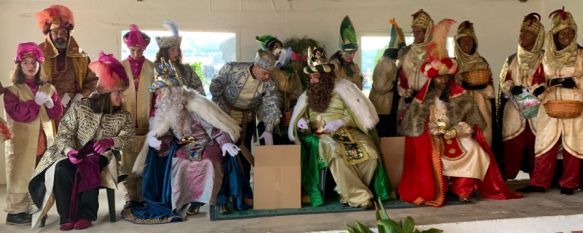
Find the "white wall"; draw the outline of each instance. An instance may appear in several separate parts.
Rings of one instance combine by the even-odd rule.
[[[240,60],[252,60],[258,44],[253,40],[256,35],[269,33],[283,39],[293,36],[308,36],[320,41],[324,42],[329,54],[338,48],[338,34],[340,22],[345,15],[349,14],[359,35],[388,33],[388,18],[396,18],[406,33],[410,33],[411,14],[422,8],[429,13],[436,22],[446,17],[452,18],[458,21],[469,20],[473,22],[479,41],[479,52],[490,62],[494,75],[498,72],[506,56],[514,52],[516,48],[519,27],[523,16],[531,12],[539,12],[543,17],[544,25],[549,26],[548,14],[564,5],[568,11],[573,13],[577,22],[583,22],[583,1],[577,0],[552,1],[548,0],[531,0],[526,3],[521,3],[517,0],[192,0],[188,1],[168,0],[146,0],[139,2],[132,0],[101,0],[97,1],[75,0],[50,1],[46,0],[26,1],[22,0],[0,0],[0,80],[6,86],[10,84],[8,76],[12,68],[16,45],[21,42],[29,41],[42,42],[43,36],[37,26],[34,14],[52,4],[60,4],[68,6],[75,13],[75,29],[73,33],[82,48],[94,59],[101,50],[120,56],[120,31],[126,29],[132,22],[144,29],[163,29],[161,23],[163,19],[172,18],[179,24],[182,30],[209,31],[229,31],[238,33],[238,52]],[[5,183],[5,173],[0,173],[0,183]],[[4,160],[0,159],[0,171],[4,169]],[[1,155],[4,150],[0,147]]]

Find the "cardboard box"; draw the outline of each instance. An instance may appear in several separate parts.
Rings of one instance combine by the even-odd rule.
[[[381,137],[380,142],[381,151],[383,159],[383,163],[386,173],[390,176],[391,185],[395,188],[397,187],[401,178],[403,168],[404,158],[404,137]]]
[[[301,149],[300,145],[276,145],[272,146],[254,146],[253,152],[255,163],[253,179],[254,193],[254,209],[267,209],[290,208],[301,208]]]

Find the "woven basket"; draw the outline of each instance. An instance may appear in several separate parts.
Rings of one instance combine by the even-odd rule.
[[[575,118],[581,115],[583,108],[583,102],[574,100],[552,100],[544,103],[544,107],[546,112],[550,117],[564,119]]]
[[[477,70],[469,71],[462,73],[463,80],[467,85],[472,86],[479,86],[488,84],[491,76],[491,73],[489,69],[480,69],[482,70]]]

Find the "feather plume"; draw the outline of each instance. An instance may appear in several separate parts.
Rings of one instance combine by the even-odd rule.
[[[444,57],[448,56],[446,45],[447,35],[448,37],[449,31],[451,26],[457,22],[452,19],[443,19],[433,27],[432,38],[432,43],[428,46],[429,60],[440,60]]]
[[[46,24],[51,24],[53,20],[54,17],[59,17],[62,23],[66,22],[72,25],[74,25],[74,17],[72,11],[66,7],[61,5],[53,5],[48,8],[47,8],[36,14],[37,22],[40,29],[43,30]]]
[[[164,20],[164,21],[163,25],[167,28],[172,31],[173,36],[178,37],[179,35],[179,30],[178,26],[176,22],[172,20]]]
[[[563,20],[567,18],[567,15],[565,11],[564,10],[564,5],[562,8],[554,11],[549,14],[549,18],[552,18],[554,14],[559,14]]]

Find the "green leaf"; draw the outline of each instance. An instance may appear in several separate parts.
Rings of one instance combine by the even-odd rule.
[[[430,228],[432,229],[425,230],[420,233],[441,233],[444,231],[440,229]]]
[[[382,229],[382,231],[386,233],[401,233],[403,232],[401,226],[396,222],[390,219],[384,219],[386,220],[381,220],[377,221],[379,232],[381,232],[381,227]]]
[[[346,225],[347,229],[348,232],[351,233],[359,233],[355,228],[349,225]]]
[[[366,233],[375,233],[367,227],[361,223],[357,221],[357,227],[359,231],[359,232]]]
[[[415,222],[413,218],[409,216],[407,216],[402,222],[401,224],[403,228],[403,233],[413,233],[415,228]]]
[[[382,203],[381,198],[377,199],[376,204],[375,202],[376,208],[377,220],[390,220],[390,218],[387,212]]]

